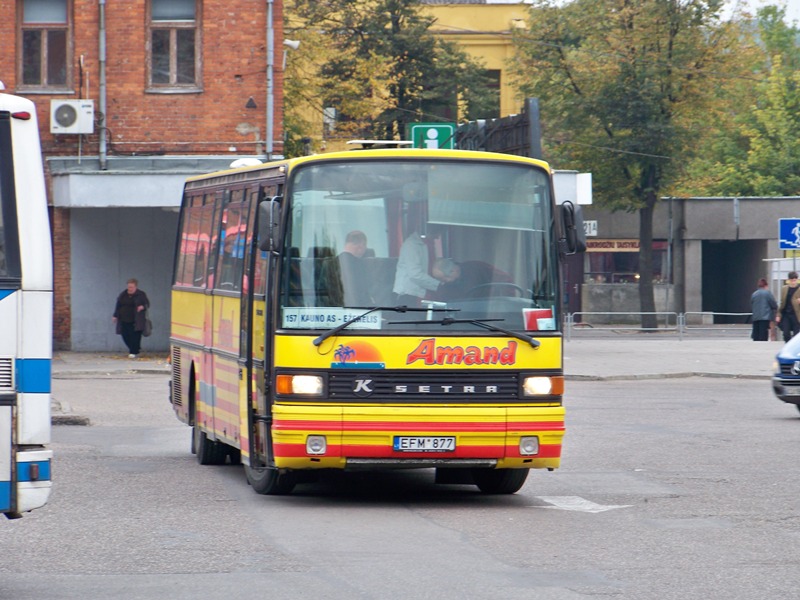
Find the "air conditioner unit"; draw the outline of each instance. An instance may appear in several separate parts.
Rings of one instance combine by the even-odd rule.
[[[51,100],[51,105],[50,132],[54,134],[89,134],[94,133],[94,100],[62,100]]]

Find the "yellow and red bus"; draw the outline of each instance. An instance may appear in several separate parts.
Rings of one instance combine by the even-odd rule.
[[[171,402],[179,419],[193,427],[192,449],[201,464],[242,463],[249,483],[260,494],[287,494],[310,474],[323,469],[370,470],[393,468],[434,468],[438,482],[472,482],[485,493],[514,493],[522,487],[531,468],[552,470],[559,467],[564,427],[560,268],[562,256],[580,249],[582,232],[574,206],[554,202],[551,171],[543,161],[502,154],[464,151],[387,149],[341,152],[282,160],[194,177],[185,183],[176,251],[172,299],[171,355],[172,365]]]

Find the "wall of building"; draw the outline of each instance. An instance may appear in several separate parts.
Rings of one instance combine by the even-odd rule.
[[[579,322],[590,324],[637,324],[641,322],[639,288],[634,284],[607,284],[587,283],[582,286],[582,307]],[[671,285],[663,284],[656,284],[654,288],[656,311],[660,313],[675,312],[671,309],[674,292]],[[663,325],[666,321],[672,326],[676,325],[676,317],[664,314],[657,317],[659,324]],[[604,313],[623,313],[621,314],[602,314]]]
[[[171,91],[147,89],[147,2],[105,2],[107,105],[99,106],[100,60],[100,3],[95,0],[71,0],[73,88],[59,93],[21,93],[36,102],[44,155],[46,159],[71,158],[72,162],[47,161],[54,253],[54,284],[55,290],[54,345],[55,349],[100,350],[124,350],[119,337],[114,335],[110,317],[115,298],[129,277],[137,277],[153,303],[154,334],[144,345],[145,350],[167,349],[172,251],[177,219],[176,213],[163,210],[180,204],[180,188],[175,179],[228,166],[238,156],[266,156],[268,107],[270,97],[272,106],[272,154],[282,155],[283,89],[282,55],[283,33],[283,1],[255,3],[238,0],[204,0],[200,2],[202,77],[196,90]],[[17,73],[21,1],[0,0],[0,77],[10,93],[18,93]],[[96,126],[93,135],[50,134],[51,99],[95,99]],[[272,7],[273,19],[272,94],[268,87],[267,8]],[[114,158],[152,157],[134,167],[114,164]],[[101,135],[107,143],[108,167],[100,166]]]
[[[171,273],[178,219],[178,212],[160,208],[96,209],[74,209],[71,216],[72,255],[73,259],[72,280],[72,329],[70,347],[77,351],[126,351],[125,347],[111,320],[117,295],[124,290],[129,277],[138,279],[140,288],[146,292],[151,303],[149,314],[154,326],[153,335],[143,340],[143,351],[167,351],[169,343]],[[84,282],[94,282],[90,287]]]
[[[530,7],[529,3],[522,0],[471,1],[467,3],[451,2],[444,0],[421,0],[420,5],[421,12],[434,18],[435,22],[430,30],[436,36],[454,43],[468,55],[483,64],[486,69],[500,72],[500,117],[523,113],[524,98],[514,88],[509,71],[510,62],[514,55],[511,32],[516,28],[523,27]],[[312,139],[314,151],[328,152],[352,149],[334,132],[323,139],[323,117],[320,107],[309,104],[303,111],[303,118],[310,125],[303,133]],[[300,22],[294,22],[289,30],[304,28]],[[288,61],[298,60],[288,53]],[[466,120],[466,115],[459,115],[459,121]]]
[[[146,2],[106,3],[107,93],[106,125],[110,154],[253,154],[259,144],[263,150],[267,105],[266,60],[266,3],[255,4],[241,0],[203,0],[202,5],[202,91],[190,93],[163,93],[146,89],[147,40]],[[51,135],[49,129],[51,99],[99,98],[100,66],[99,53],[99,3],[95,0],[73,0],[73,22],[74,58],[73,92],[68,94],[28,94],[36,103],[39,120],[42,125],[42,142],[45,155],[97,155],[101,130],[98,126],[92,135]],[[8,90],[16,88],[16,18],[17,2],[4,0],[0,5],[5,18],[0,21],[0,72]],[[281,150],[282,79],[281,65],[279,59],[274,71],[276,93],[274,97],[275,115],[274,142]],[[275,44],[279,49],[282,42],[282,1],[274,3]],[[255,100],[255,108],[246,107],[250,96]],[[259,140],[250,128],[261,132]],[[82,75],[78,65],[80,57],[83,63]]]
[[[677,198],[659,202],[654,214],[654,240],[672,241],[673,288],[669,295],[656,291],[668,304],[664,306],[656,295],[657,309],[686,313],[689,323],[703,321],[700,312],[729,313],[745,313],[750,311],[749,300],[759,278],[769,278],[770,261],[784,255],[778,244],[778,223],[780,218],[793,218],[800,215],[800,198]],[[581,311],[639,312],[637,284],[625,284],[624,288],[583,282]],[[584,219],[597,222],[596,237],[588,239],[639,239],[639,213],[612,212],[595,204],[583,207]],[[742,317],[719,315],[714,318],[718,323],[741,322]]]
[[[514,29],[524,27],[530,5],[516,0],[510,0],[503,2],[465,4],[434,1],[430,2],[423,2],[423,11],[437,20],[431,30],[442,38],[455,43],[470,56],[481,62],[487,69],[500,71],[500,117],[521,113],[523,105],[523,97],[514,89],[509,71],[510,62],[514,55],[511,33]]]

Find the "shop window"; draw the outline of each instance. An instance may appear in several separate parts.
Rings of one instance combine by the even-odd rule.
[[[639,283],[639,247],[638,240],[589,240],[587,251],[584,258],[584,283]],[[653,241],[653,283],[669,283],[667,241]]]

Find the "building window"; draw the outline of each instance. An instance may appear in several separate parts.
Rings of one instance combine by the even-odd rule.
[[[491,102],[489,106],[484,107],[480,113],[476,113],[470,112],[467,116],[468,120],[501,118],[501,70],[486,70],[484,73],[487,83],[487,87],[492,95]]]
[[[70,43],[71,33],[71,0],[20,0],[19,4],[21,17],[19,38],[21,42],[19,72],[19,89],[24,90],[40,89],[62,91],[69,87],[71,79]]]
[[[195,0],[151,0],[150,5],[149,34],[149,89],[160,91],[164,90],[175,91],[187,90],[196,91],[200,86],[200,50],[199,3]]]

